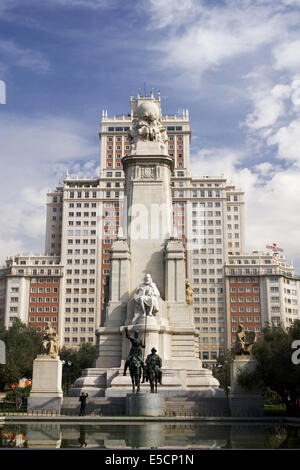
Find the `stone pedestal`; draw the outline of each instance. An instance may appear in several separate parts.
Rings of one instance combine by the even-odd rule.
[[[161,422],[148,422],[141,425],[131,425],[126,427],[126,445],[132,449],[144,448],[148,449],[163,448],[164,446],[165,437],[164,426],[162,426]]]
[[[26,436],[27,443],[29,448],[60,448],[62,440],[62,433],[60,429],[60,424],[50,423],[42,423],[30,423],[26,424],[27,429]]]
[[[127,213],[124,219],[124,235],[127,240],[131,259],[129,276],[130,282],[130,292],[136,289],[142,281],[146,273],[150,273],[160,293],[161,297],[165,299],[165,278],[164,251],[166,242],[170,237],[173,231],[171,180],[171,173],[175,163],[170,156],[149,154],[125,156],[122,160],[125,176],[125,194],[127,206]],[[148,144],[144,147],[148,149]]]
[[[132,416],[162,416],[164,412],[164,398],[161,394],[157,393],[151,393],[143,393],[127,394],[126,410],[126,414]]]
[[[242,371],[252,372],[256,366],[256,359],[252,356],[237,356],[231,364],[231,391],[229,395],[229,402],[232,416],[241,417],[255,417],[264,416],[264,400],[258,388],[254,387],[248,389],[241,387],[238,383],[238,374]]]
[[[46,355],[38,355],[33,364],[33,372],[32,387],[28,401],[28,410],[31,411],[43,410],[54,411],[60,413],[63,396],[61,384],[62,380],[62,364],[58,356],[56,359]]]

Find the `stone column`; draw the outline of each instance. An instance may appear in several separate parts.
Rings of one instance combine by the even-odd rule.
[[[127,312],[127,302],[129,299],[129,288],[130,266],[130,255],[126,238],[122,237],[117,239],[112,245],[110,262],[111,260],[111,270],[109,292],[109,301],[107,311],[107,317],[105,323],[105,327],[111,327],[124,325]]]
[[[252,372],[256,366],[256,361],[254,357],[250,355],[242,355],[236,356],[231,365],[231,390],[229,396],[229,402],[232,416],[242,416],[246,417],[250,416],[253,417],[264,416],[264,401],[260,391],[255,387],[248,389],[244,388],[238,384],[238,374],[243,371]]]
[[[178,238],[171,237],[167,242],[164,254],[165,264],[165,273],[166,287],[165,300],[171,302],[185,302],[185,272],[184,253],[184,249],[181,240]]]
[[[63,398],[63,394],[61,385],[62,379],[62,363],[59,358],[52,358],[47,355],[38,355],[33,364],[33,370],[32,387],[28,401],[28,411],[37,410],[43,410],[54,411],[60,413],[61,406]]]
[[[129,299],[130,255],[126,238],[119,236],[113,244],[111,251],[111,270],[109,290],[109,301],[106,310],[106,319],[103,327],[100,327],[97,331],[98,338],[97,343],[98,356],[95,362],[95,368],[119,367],[121,362],[122,354],[122,336],[120,327],[124,325],[127,317],[127,303]]]
[[[131,254],[131,265],[130,282],[131,290],[135,289],[148,272],[155,281],[163,299],[165,298],[164,262],[163,255],[166,240],[170,237],[172,230],[172,202],[170,180],[170,176],[173,165],[173,160],[170,156],[159,155],[159,145],[154,142],[144,142],[143,154],[127,156],[122,159],[125,175],[125,196],[128,210],[124,234],[127,233],[129,249]]]

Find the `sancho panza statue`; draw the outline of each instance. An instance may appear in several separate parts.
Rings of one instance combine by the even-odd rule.
[[[158,305],[158,299],[160,294],[155,283],[153,282],[150,274],[146,274],[144,281],[137,289],[134,299],[136,303],[142,311],[144,317],[146,315],[152,316],[156,314],[159,310]]]
[[[151,350],[151,354],[148,355],[146,359],[146,373],[147,377],[150,381],[150,385],[152,382],[151,378],[152,372],[153,371],[155,375],[156,373],[158,383],[161,385],[162,379],[162,371],[161,369],[162,365],[162,361],[159,355],[157,353],[156,355],[157,351],[154,347]],[[152,385],[151,388],[152,390]]]

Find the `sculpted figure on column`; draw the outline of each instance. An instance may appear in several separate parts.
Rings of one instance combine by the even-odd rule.
[[[186,281],[186,302],[188,305],[192,305],[193,301],[193,289],[191,285],[189,280],[187,278]]]
[[[58,357],[59,349],[59,340],[56,332],[53,327],[52,327],[50,322],[46,322],[46,329],[43,335],[42,342],[41,341],[42,350],[43,354],[47,355],[53,358],[57,358]]]
[[[161,118],[159,110],[157,106],[154,102],[150,101],[149,102],[145,102],[140,105],[137,110],[136,115],[132,122],[132,128],[128,132],[129,139],[131,143],[134,149],[136,144],[139,140],[145,141],[149,141],[158,142],[161,144],[161,150],[166,150],[166,144],[168,141],[167,133],[165,127],[161,123]]]
[[[238,324],[238,330],[236,334],[236,341],[233,350],[237,355],[250,355],[252,352],[253,346],[256,341],[257,337],[256,338],[256,333],[252,331],[246,331],[244,330],[244,326],[240,324],[239,326]]]
[[[153,282],[150,274],[146,274],[144,281],[138,288],[135,295],[134,299],[137,304],[142,310],[143,316],[147,315],[152,316],[159,310],[158,305],[158,299],[160,295],[159,291],[155,283]]]

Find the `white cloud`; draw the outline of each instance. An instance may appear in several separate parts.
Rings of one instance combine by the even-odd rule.
[[[181,25],[194,18],[195,14],[199,14],[199,12],[203,10],[202,1],[198,0],[196,4],[194,0],[184,0],[180,1],[168,0],[144,0],[143,5],[144,9],[150,13],[151,19],[151,25],[159,29],[164,28],[170,25],[175,26]]]
[[[246,202],[247,244],[253,249],[258,246],[264,247],[264,242],[278,242],[285,250],[286,254],[289,259],[293,258],[297,260],[298,272],[300,267],[300,249],[298,241],[300,234],[300,226],[299,219],[294,215],[298,214],[300,198],[300,189],[299,182],[300,174],[299,170],[295,170],[290,169],[276,172],[271,179],[255,188],[249,198],[246,193]]]
[[[255,104],[255,110],[248,116],[247,121],[247,126],[253,129],[257,129],[274,125],[277,120],[279,116],[283,114],[285,110],[284,105],[282,101],[277,99],[271,95],[266,95],[257,100]]]
[[[265,162],[255,165],[255,170],[260,176],[264,177],[268,177],[271,175],[273,175],[276,170],[273,165],[269,162]]]
[[[292,91],[291,86],[285,85],[276,85],[271,90],[265,89],[258,89],[250,90],[250,94],[254,107],[254,111],[247,116],[246,123],[249,129],[256,130],[266,127],[272,127],[277,121],[279,117],[285,114],[286,110],[284,100],[290,98]]]
[[[7,237],[3,238],[0,238],[0,266],[4,265],[4,262],[7,257],[11,255],[15,255],[19,253],[24,253],[24,247],[21,240],[19,239],[10,239]]]
[[[213,175],[218,176],[216,169],[224,170],[224,176],[228,181],[232,180],[236,187],[245,192],[244,198],[245,202],[245,217],[246,251],[250,252],[256,249],[264,251],[266,244],[276,242],[284,249],[288,261],[294,259],[297,263],[298,272],[300,268],[300,219],[296,216],[299,212],[300,196],[300,170],[293,168],[284,170],[279,167],[275,167],[269,162],[262,162],[253,169],[246,167],[245,154],[229,149],[222,149],[211,148],[203,149],[192,158],[192,173],[199,175]],[[244,168],[240,168],[241,163],[245,164]]]
[[[291,78],[290,81],[286,79],[284,84],[278,84],[270,88],[261,88],[253,86],[248,90],[249,97],[253,107],[253,111],[247,115],[246,119],[243,125],[247,126],[248,134],[252,147],[258,149],[263,152],[267,149],[272,152],[274,158],[285,160],[285,163],[292,166],[296,164],[300,166],[300,93],[300,80]]]
[[[49,116],[40,116],[33,118],[8,114],[0,116],[0,134],[1,150],[0,154],[2,169],[0,176],[1,193],[0,208],[0,239],[9,241],[3,244],[0,255],[7,256],[14,254],[15,250],[11,251],[12,247],[17,246],[19,251],[43,251],[44,245],[46,210],[46,192],[57,184],[59,178],[63,179],[66,170],[85,176],[93,176],[97,170],[98,161],[98,145],[92,146],[88,138],[90,132],[89,128],[71,119]]]
[[[41,53],[31,49],[21,47],[11,40],[6,40],[0,39],[0,49],[1,53],[5,55],[9,58],[9,62],[13,64],[18,66],[28,68],[38,73],[44,73],[49,71],[50,67],[50,63]]]
[[[240,162],[242,158],[242,154],[226,148],[218,149],[220,148],[204,148],[199,150],[196,155],[192,155],[191,160],[192,170],[194,175],[201,176],[207,176],[211,175],[215,176],[219,176],[223,173],[228,178],[236,176],[236,165]]]
[[[184,0],[175,4],[169,0],[162,1],[152,0],[150,4],[151,28],[168,28],[168,35],[166,40],[161,41],[155,45],[156,49],[162,53],[161,61],[162,65],[182,71],[196,82],[206,70],[213,70],[235,58],[244,54],[251,54],[265,46],[275,44],[285,36],[289,26],[300,20],[300,12],[291,12],[283,10],[278,14],[282,3],[278,1],[278,9],[268,2],[228,1],[221,5],[207,3],[190,0]]]
[[[94,155],[98,148],[96,145],[91,145],[89,139],[85,136],[90,134],[90,129],[73,119],[56,116],[49,116],[45,115],[28,118],[24,116],[18,116],[8,113],[0,115],[0,139],[2,147],[1,152],[2,157],[11,160],[18,160],[23,162],[23,166],[34,163],[35,164],[44,165],[50,163],[51,165],[55,162],[65,161],[84,158],[88,155]]]
[[[288,126],[282,127],[272,136],[268,139],[267,143],[270,145],[277,145],[278,147],[277,157],[295,162],[300,166],[300,117],[290,123]]]
[[[292,94],[291,99],[294,109],[295,112],[300,111],[300,79],[297,79],[292,82],[292,87],[291,85],[292,90]]]
[[[274,68],[277,69],[287,69],[293,72],[300,72],[300,39],[295,39],[297,40],[286,41],[276,46],[273,51],[274,61],[275,59]]]

